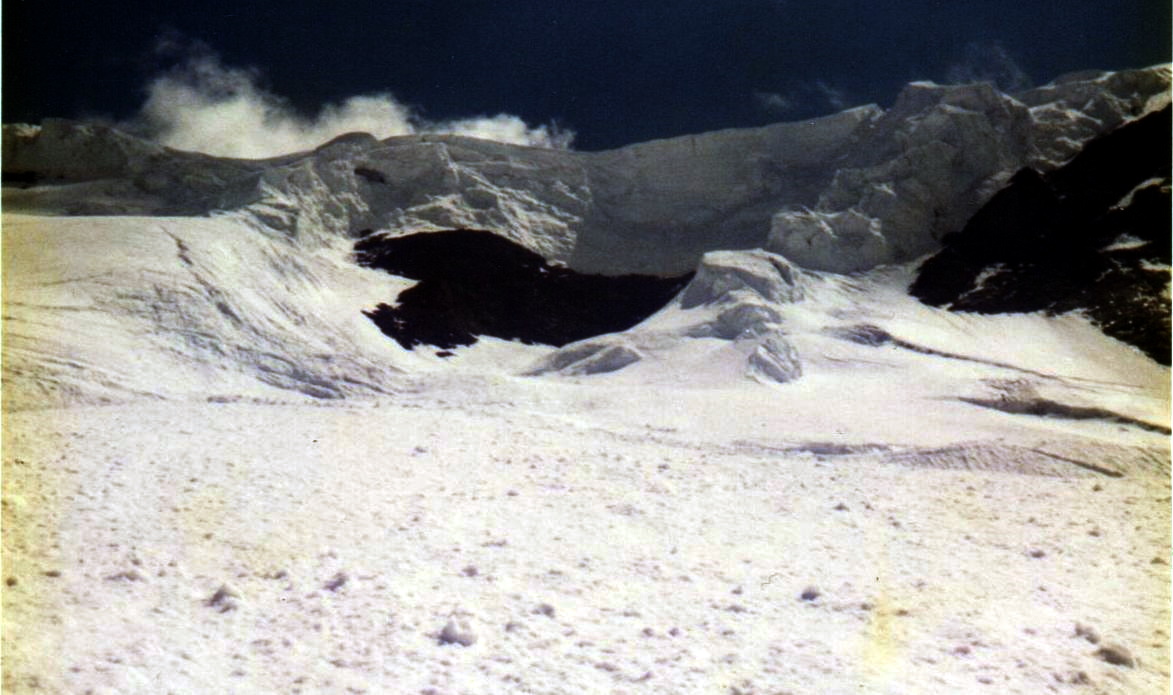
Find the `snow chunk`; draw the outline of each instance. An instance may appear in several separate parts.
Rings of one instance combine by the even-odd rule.
[[[795,380],[802,374],[801,363],[796,349],[779,334],[766,335],[749,356],[747,373],[753,378],[780,383],[785,383]]]
[[[802,291],[798,281],[798,270],[783,257],[762,250],[742,251],[718,251],[705,254],[698,268],[696,275],[681,295],[682,308],[689,309],[697,306],[728,302],[740,298],[736,293],[750,293],[768,302],[785,303],[799,301],[802,297]]]
[[[852,272],[872,267],[877,259],[887,256],[888,245],[879,220],[868,216],[855,209],[840,212],[822,213],[808,210],[778,213],[772,221],[767,248],[800,260],[804,266],[839,272]]]
[[[549,373],[557,373],[568,376],[582,376],[616,371],[641,360],[643,356],[638,350],[626,343],[621,336],[614,335],[601,338],[578,342],[564,348],[543,359],[526,374],[533,376]]]
[[[468,622],[464,620],[453,619],[448,621],[437,636],[437,640],[440,645],[458,645],[466,647],[470,646],[476,643],[477,639]]]
[[[721,311],[712,321],[700,324],[689,332],[689,337],[713,337],[729,340],[733,340],[745,335],[753,335],[762,334],[764,327],[781,322],[781,315],[777,308],[766,303],[756,301],[748,297],[743,297],[735,304]]]

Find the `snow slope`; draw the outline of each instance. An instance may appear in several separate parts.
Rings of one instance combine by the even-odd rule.
[[[348,263],[346,247],[307,249],[231,215],[195,218],[139,217],[46,217],[6,215],[4,224],[5,398],[10,407],[41,407],[64,403],[101,403],[139,397],[157,399],[198,394],[209,397],[302,392],[319,398],[334,398],[358,391],[369,394],[383,392],[401,357],[361,310],[410,284]]]
[[[1169,676],[1169,370],[1075,315],[966,315],[926,306],[908,296],[914,262],[843,275],[823,268],[824,241],[787,256],[779,215],[874,217],[885,243],[849,261],[911,260],[933,232],[908,214],[933,200],[963,209],[1020,162],[1057,162],[1109,123],[1151,109],[1169,82],[1167,69],[1076,76],[1013,99],[978,87],[912,86],[889,113],[868,107],[815,122],[703,135],[590,154],[523,149],[461,138],[422,136],[384,141],[358,135],[279,160],[229,161],[167,151],[121,135],[57,121],[33,133],[6,127],[5,170],[26,185],[4,187],[3,685],[5,692],[183,693],[914,693],[1167,692]],[[351,238],[366,228],[393,234],[452,226],[486,226],[577,269],[698,271],[676,299],[633,329],[556,349],[486,338],[446,359],[390,341],[362,314],[412,283],[353,263]],[[969,173],[916,199],[916,166],[895,174],[902,157],[938,161],[914,143],[944,133],[1025,137]],[[899,205],[884,212],[850,200],[873,200],[888,175]]]
[[[1008,449],[968,449],[937,464],[772,445],[789,420],[764,418],[751,439],[723,439],[719,422],[769,414],[705,398],[708,410],[677,401],[668,417],[632,407],[622,391],[543,389],[535,401],[463,385],[446,393],[382,403],[379,407],[171,403],[17,413],[9,417],[5,483],[6,516],[5,665],[5,692],[601,693],[730,692],[777,693],[1162,692],[1168,680],[1168,486],[1159,466],[1114,480],[1070,467],[1044,475],[1020,467]],[[1140,665],[1112,665],[1096,653],[1115,642]],[[450,621],[473,644],[441,644],[439,636]],[[1084,448],[1066,437],[1068,447],[1104,460],[1117,450]],[[664,426],[674,415],[686,429]]]
[[[953,315],[915,303],[902,292],[909,268],[856,277],[798,273],[803,300],[774,307],[803,372],[789,382],[745,380],[751,350],[719,327],[729,324],[714,307],[673,305],[625,337],[642,357],[622,370],[586,376],[518,377],[559,353],[485,338],[448,361],[403,351],[358,316],[359,299],[390,280],[374,275],[344,276],[324,253],[281,277],[284,301],[263,262],[267,239],[235,274],[208,259],[233,232],[230,218],[178,222],[154,218],[186,245],[191,271],[174,238],[132,233],[138,218],[21,218],[5,221],[7,262],[27,257],[11,239],[39,226],[61,240],[105,240],[105,247],[14,267],[6,293],[5,562],[5,692],[656,692],[1066,692],[1160,692],[1168,678],[1168,438],[1150,425],[1168,422],[1168,371],[1075,317]],[[1049,418],[1017,413],[1007,404],[1062,403]],[[1107,643],[1120,644],[1134,666],[1111,664]],[[866,325],[894,337],[871,346]],[[195,277],[234,281],[211,290]],[[1078,420],[1079,407],[1111,412]]]

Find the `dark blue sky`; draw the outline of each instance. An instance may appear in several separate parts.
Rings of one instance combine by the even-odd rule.
[[[162,36],[209,45],[226,65],[258,68],[265,87],[307,113],[357,94],[388,91],[434,120],[508,111],[534,124],[556,121],[576,131],[578,149],[599,149],[656,137],[800,118],[866,102],[890,104],[901,85],[916,78],[943,81],[961,74],[979,75],[992,70],[1041,83],[1072,69],[1140,67],[1170,60],[1170,4],[1165,0],[984,0],[965,2],[934,0],[643,0],[401,0],[184,2],[78,2],[74,0],[6,0],[4,4],[3,121],[37,121],[44,116],[127,118],[142,104],[146,82],[177,59],[155,50]]]

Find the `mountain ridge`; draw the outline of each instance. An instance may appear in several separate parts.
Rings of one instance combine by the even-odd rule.
[[[230,160],[167,150],[102,126],[49,122],[42,129],[4,126],[5,218],[5,396],[21,406],[230,393],[298,393],[324,400],[393,392],[420,370],[464,369],[464,353],[502,356],[491,368],[514,374],[681,381],[705,371],[717,383],[802,384],[837,364],[825,356],[863,364],[894,348],[925,355],[968,355],[981,364],[1005,362],[979,345],[965,349],[952,325],[970,326],[992,345],[989,326],[1012,325],[1041,334],[1036,352],[1070,351],[1056,335],[1086,348],[1092,339],[1073,321],[983,321],[910,305],[904,273],[979,210],[1026,160],[1049,172],[1109,125],[1130,122],[1168,99],[1169,68],[1083,75],[1013,97],[984,86],[911,85],[893,109],[858,108],[819,120],[657,141],[610,152],[582,153],[525,148],[455,136],[421,135],[379,141],[364,134],[340,136],[311,152],[267,160]],[[368,316],[401,310],[403,298],[427,298],[420,306],[444,308],[409,279],[358,265],[354,243],[391,244],[412,234],[481,228],[519,246],[554,269],[613,276],[697,274],[676,298],[619,324],[598,321],[609,333],[554,348],[485,340],[444,362],[390,340]],[[860,345],[842,336],[866,334],[869,326],[899,338],[879,346]],[[504,316],[512,305],[486,288],[484,300]],[[925,331],[946,336],[940,344],[919,339]],[[910,327],[892,318],[902,313],[919,317]],[[466,306],[450,314],[467,324]],[[883,295],[895,310],[869,300]]]
[[[1048,170],[1073,156],[1083,142],[1145,112],[1153,99],[1168,98],[1169,67],[1110,73],[1079,73],[1011,97],[983,84],[952,86],[912,83],[888,110],[868,105],[813,120],[655,140],[601,152],[544,150],[447,135],[410,135],[379,141],[362,134],[341,136],[311,151],[265,160],[231,160],[169,150],[108,127],[51,120],[41,127],[4,126],[5,175],[74,184],[68,192],[48,185],[8,195],[8,209],[59,208],[71,214],[243,214],[284,233],[318,243],[331,236],[353,237],[366,228],[393,235],[456,228],[487,229],[582,272],[674,274],[691,271],[705,251],[759,247],[778,252],[804,268],[844,272],[911,260],[936,249],[941,236],[956,229],[1023,165]]]

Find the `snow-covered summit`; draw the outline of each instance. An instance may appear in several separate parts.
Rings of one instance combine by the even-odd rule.
[[[1004,95],[987,84],[944,86],[920,82],[908,86],[888,111],[869,105],[814,120],[672,138],[601,152],[572,152],[523,147],[452,135],[422,134],[378,140],[361,134],[340,137],[316,149],[268,160],[231,160],[170,150],[107,127],[53,120],[38,128],[4,127],[5,174],[29,182],[69,184],[69,189],[45,186],[7,196],[8,209],[56,209],[75,214],[200,214],[237,212],[306,242],[374,230],[393,235],[452,228],[488,229],[582,272],[677,274],[691,270],[706,251],[766,247],[807,268],[846,271],[912,259],[934,249],[941,235],[957,228],[1023,165],[1048,170],[1070,158],[1084,142],[1168,99],[1169,67],[1115,73],[1081,73],[1017,95]]]

